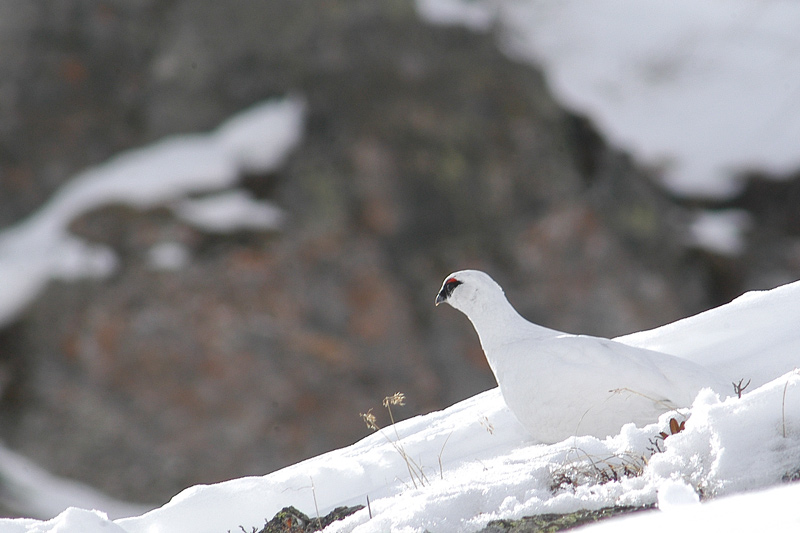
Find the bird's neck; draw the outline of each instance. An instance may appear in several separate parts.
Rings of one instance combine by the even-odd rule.
[[[473,307],[465,312],[477,332],[482,346],[487,355],[491,354],[497,347],[523,339],[545,338],[559,335],[556,331],[531,323],[520,315],[508,301],[505,296],[501,294],[492,302],[483,302],[483,306],[476,303]]]

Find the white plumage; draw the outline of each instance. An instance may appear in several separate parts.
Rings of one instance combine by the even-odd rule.
[[[544,443],[554,443],[576,435],[593,435],[600,438],[618,433],[623,425],[631,422],[639,426],[654,422],[662,412],[681,407],[689,407],[701,388],[708,387],[720,394],[732,389],[729,383],[701,366],[671,355],[630,346],[600,337],[566,334],[531,323],[518,314],[508,301],[501,287],[488,274],[473,270],[464,270],[447,276],[435,304],[446,302],[466,315],[472,322],[505,401],[510,409],[532,436]]]

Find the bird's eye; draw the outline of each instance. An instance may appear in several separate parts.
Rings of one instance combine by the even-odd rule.
[[[443,291],[448,298],[451,295],[453,290],[459,285],[463,283],[452,276],[451,278],[447,279],[444,285]]]

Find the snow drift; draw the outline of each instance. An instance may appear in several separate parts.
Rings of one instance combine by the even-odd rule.
[[[623,342],[664,350],[724,369],[729,362],[736,376],[754,379],[749,393],[722,401],[709,391],[701,392],[690,410],[667,413],[658,422],[642,428],[626,425],[618,435],[602,440],[592,437],[575,437],[547,447],[532,440],[505,407],[497,389],[487,391],[444,410],[413,418],[375,433],[348,447],[333,451],[261,477],[251,477],[188,488],[164,506],[139,516],[110,521],[100,512],[72,508],[45,522],[27,519],[0,520],[0,531],[19,532],[215,532],[258,527],[284,506],[293,505],[313,517],[343,505],[366,504],[369,496],[370,506],[327,528],[332,532],[425,531],[474,531],[496,518],[515,518],[538,513],[558,513],[620,505],[656,504],[673,518],[661,521],[649,512],[620,520],[627,527],[663,532],[674,527],[675,519],[737,530],[739,525],[763,516],[762,503],[769,498],[769,531],[795,531],[799,520],[794,508],[800,486],[780,484],[800,476],[800,374],[793,369],[800,361],[800,286],[799,282],[768,291],[748,294],[726,305],[654,330],[619,338]],[[672,417],[686,421],[684,430],[665,439],[659,436]],[[397,446],[423,470],[423,481],[413,481]],[[772,487],[767,496],[747,491]],[[736,504],[728,504],[722,497],[736,494]]]

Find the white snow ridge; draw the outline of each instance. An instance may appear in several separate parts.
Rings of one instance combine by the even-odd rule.
[[[284,506],[293,505],[312,517],[342,505],[365,504],[369,496],[370,506],[327,528],[327,532],[474,532],[494,519],[625,505],[659,504],[664,510],[639,513],[589,527],[585,530],[673,532],[677,524],[687,531],[725,531],[794,532],[800,530],[799,485],[782,482],[800,476],[800,374],[794,370],[800,359],[800,281],[770,291],[750,293],[726,305],[657,329],[614,340],[679,356],[724,375],[728,380],[753,379],[742,397],[721,398],[707,390],[699,394],[689,409],[664,413],[657,422],[640,428],[628,423],[611,437],[573,436],[553,445],[540,444],[518,423],[495,388],[440,411],[409,419],[353,444],[266,475],[188,488],[162,507],[138,516],[111,521],[98,512],[71,508],[47,522],[26,519],[0,520],[0,532],[73,533],[125,532],[130,533],[212,533],[258,528]],[[407,466],[395,447],[398,443],[422,469],[426,480],[413,486]],[[685,421],[685,429],[662,440],[658,433],[669,433],[669,418]]]

